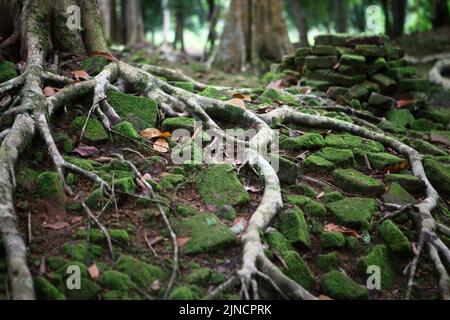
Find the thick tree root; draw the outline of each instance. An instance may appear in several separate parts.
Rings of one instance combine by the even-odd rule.
[[[442,59],[437,62],[430,71],[429,74],[429,79],[431,82],[441,86],[446,90],[450,90],[450,78],[443,76],[444,71],[449,71],[450,69],[450,59],[448,56],[447,59]]]

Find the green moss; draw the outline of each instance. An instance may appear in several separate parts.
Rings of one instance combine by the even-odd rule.
[[[202,95],[202,96],[214,99],[223,100],[227,100],[227,97],[218,90],[213,87],[207,87],[199,94]]]
[[[425,191],[426,187],[425,183],[422,180],[415,176],[410,174],[390,174],[386,176],[385,177],[385,181],[388,183],[397,183],[410,193],[417,194],[421,193]]]
[[[174,288],[172,292],[169,295],[168,299],[171,300],[198,300],[200,297],[198,290],[192,290],[194,289],[190,286],[179,286],[175,288]]]
[[[68,153],[67,154],[72,152],[74,148],[74,143],[70,137],[67,134],[63,133],[58,133],[54,135],[54,141],[58,144],[62,146],[62,149],[64,153]]]
[[[186,276],[186,281],[191,284],[205,285],[208,284],[211,276],[211,270],[207,268],[198,268],[190,273],[190,274]]]
[[[85,239],[89,238],[89,241],[96,243],[104,243],[106,239],[103,233],[98,229],[82,229],[77,232],[77,237]],[[129,242],[129,237],[128,233],[124,230],[108,229],[108,233],[112,241],[116,242],[124,246],[128,246]]]
[[[102,286],[103,287],[107,289],[113,290],[124,291],[128,291],[132,289],[133,285],[131,280],[129,276],[123,273],[113,270],[109,270],[102,274],[100,282]]]
[[[317,256],[315,261],[316,265],[321,271],[326,272],[338,268],[341,262],[340,258],[336,252],[331,252],[331,253],[319,255]]]
[[[427,119],[416,119],[418,120],[414,120],[411,124],[411,129],[417,131],[427,131],[434,130],[438,128],[436,124],[433,122]]]
[[[392,167],[400,165],[405,160],[389,153],[379,153],[367,152],[366,154],[372,168],[376,170],[383,170],[388,167]]]
[[[19,75],[17,66],[13,63],[5,60],[4,61],[0,61],[0,83],[2,83],[9,80],[14,78]]]
[[[374,196],[378,196],[384,193],[384,185],[381,181],[365,175],[358,171],[351,169],[339,169],[334,171],[333,176],[333,182],[343,190],[347,192],[354,193],[358,193],[364,195]]]
[[[36,293],[36,298],[39,300],[65,300],[65,298],[64,294],[59,291],[56,287],[49,282],[49,281],[42,277],[38,277],[34,279],[34,286]]]
[[[239,180],[232,166],[228,164],[220,164],[208,167],[201,172],[197,180],[197,185],[199,189],[199,192],[203,200],[207,204],[211,204],[217,207],[224,205],[239,205],[248,203],[250,199],[249,195],[242,184]]]
[[[343,166],[345,167],[350,166],[353,164],[354,160],[353,152],[349,149],[339,149],[331,147],[328,147],[324,148],[319,152],[316,154],[327,160],[332,162],[338,166]]]
[[[270,247],[275,250],[281,254],[286,253],[284,252],[290,251],[294,249],[292,245],[282,233],[276,231],[272,231],[266,235],[266,240]]]
[[[308,223],[307,225],[303,212],[297,207],[293,207],[295,208],[285,210],[279,217],[280,221],[281,231],[286,237],[290,242],[302,245],[306,247],[311,246]]]
[[[410,254],[411,250],[410,244],[407,238],[395,223],[390,220],[385,220],[387,221],[383,222],[379,228],[379,232],[381,237],[386,244],[389,250],[393,253],[402,255],[406,256]]]
[[[303,183],[296,183],[296,184],[290,187],[289,189],[299,194],[307,197],[314,198],[317,194],[316,190],[311,187],[307,184]]]
[[[415,149],[421,153],[427,155],[443,156],[447,156],[448,154],[447,152],[440,148],[435,145],[423,140],[419,139],[414,139],[410,141],[410,145]]]
[[[67,243],[63,244],[61,248],[62,252],[66,254],[73,259],[80,262],[87,263],[91,262],[95,257],[100,257],[103,251],[102,247],[96,245],[88,244],[84,242],[78,243]]]
[[[306,149],[311,149],[323,147],[325,145],[325,141],[323,137],[319,134],[315,133],[309,133],[293,138],[280,138],[280,147],[285,150],[294,151]]]
[[[128,178],[124,178],[116,180],[115,180],[114,184],[115,190],[121,191],[127,193],[135,193],[137,189],[133,178],[127,177]]]
[[[369,224],[373,216],[378,210],[377,203],[375,199],[365,198],[346,198],[346,199],[334,202],[328,204],[328,208],[332,215],[336,217],[344,226],[353,228],[364,229],[369,229]]]
[[[154,101],[146,98],[129,95],[112,90],[107,90],[107,97],[108,101],[118,114],[118,115],[124,119],[130,116],[135,116],[139,123],[138,127],[134,122],[133,125],[137,128],[141,127],[144,128],[156,128],[158,110],[157,112],[157,103]]]
[[[407,109],[393,109],[387,113],[386,118],[390,121],[399,126],[404,127],[410,126],[415,119],[411,112]]]
[[[115,269],[123,273],[129,277],[134,283],[140,287],[144,288],[148,288],[155,280],[164,280],[166,276],[164,272],[158,267],[148,264],[133,257],[124,255],[120,256],[115,265]]]
[[[322,198],[320,199],[325,203],[329,203],[341,200],[345,199],[344,198],[340,192],[325,192]]]
[[[304,162],[303,166],[303,170],[308,173],[326,174],[327,173],[331,172],[334,168],[335,167],[334,163],[327,160],[317,155],[312,154],[314,155],[309,156]]]
[[[199,212],[196,208],[189,206],[180,205],[176,207],[176,212],[183,217],[188,217],[193,216],[198,214]]]
[[[36,182],[39,175],[39,172],[30,168],[26,167],[27,168],[21,168],[18,170],[16,178],[17,184],[19,186],[22,188],[29,188]]]
[[[380,143],[376,141],[370,140],[371,141],[366,141],[361,148],[361,150],[369,152],[379,153],[380,152],[384,152],[385,149],[383,145]]]
[[[134,139],[138,139],[139,137],[139,135],[135,129],[132,124],[126,121],[122,121],[124,122],[121,122],[112,128],[120,134],[126,137],[128,137]]]
[[[71,275],[67,273],[69,267],[77,266],[80,270],[80,275],[83,277],[89,277],[88,267],[84,264],[78,261],[69,261],[55,272],[56,275],[60,276],[65,280]]]
[[[330,271],[323,276],[322,281],[322,286],[324,293],[331,297],[336,299],[347,300],[355,300],[368,299],[368,292],[366,288],[358,284],[348,277],[342,273],[338,271]]]
[[[260,98],[264,103],[271,104],[274,102],[281,102],[285,104],[291,105],[295,105],[298,104],[298,103],[294,95],[288,93],[278,89],[266,89],[260,97]]]
[[[305,207],[305,206],[314,201],[310,198],[305,196],[293,195],[287,195],[286,198],[287,202],[301,208]]]
[[[288,251],[281,255],[287,266],[287,267],[282,269],[282,272],[287,276],[302,286],[307,290],[312,290],[315,284],[315,279],[307,264],[304,261],[297,252],[293,251]]]
[[[103,142],[108,140],[108,135],[100,121],[94,118],[90,117],[88,121],[84,132],[83,139],[87,142],[93,144]],[[80,116],[75,118],[71,125],[73,129],[78,133],[76,134],[80,134],[86,122],[87,118],[88,117]]]
[[[349,237],[346,238],[346,246],[347,250],[351,253],[358,253],[361,251],[362,247],[362,246],[358,238],[349,236]]]
[[[395,182],[390,185],[388,190],[383,196],[383,200],[386,204],[387,203],[402,205],[413,205],[417,203],[417,200],[409,194],[406,190],[401,187],[398,183]]]
[[[195,91],[195,87],[193,83],[189,82],[186,82],[177,81],[173,82],[170,82],[168,83],[174,86],[190,92],[194,92]]]
[[[132,300],[136,300],[137,298],[138,297],[132,296],[127,292],[120,291],[114,290],[110,290],[103,294],[103,299],[107,301],[117,301]]]
[[[235,245],[237,242],[236,236],[231,232],[229,228],[225,225],[214,215],[209,213],[205,213],[184,219],[176,225],[176,230],[177,236],[190,238],[188,242],[183,246],[182,250],[184,254],[195,254],[205,252],[210,252],[225,247]]]
[[[178,117],[174,118],[166,118],[162,123],[162,127],[164,131],[172,132],[176,130],[176,129],[180,129],[193,130],[194,128],[195,122],[195,118],[185,117]]]
[[[360,148],[362,145],[362,140],[360,137],[351,135],[352,134],[331,134],[325,138],[325,144],[327,147],[331,147],[339,149],[352,149]]]
[[[96,283],[86,278],[81,278],[81,286],[80,290],[72,290],[66,289],[65,292],[67,299],[72,300],[91,300],[97,297],[97,294],[101,291],[101,287]]]
[[[89,171],[95,171],[97,166],[99,166],[99,163],[96,162],[91,160],[83,159],[75,157],[65,156],[64,159],[66,161],[81,168],[82,169]]]
[[[272,165],[278,163],[278,169],[277,173],[279,178],[282,183],[290,184],[294,184],[296,181],[298,177],[299,172],[299,168],[296,163],[295,163],[284,157],[280,157],[276,155],[271,155],[270,159]]]
[[[89,75],[94,76],[98,75],[106,66],[108,62],[106,58],[101,56],[92,56],[87,58],[82,61],[81,65],[84,71],[86,71]]]
[[[237,213],[235,209],[231,206],[227,205],[224,205],[219,208],[214,212],[216,216],[217,216],[222,219],[230,221],[232,221],[237,217]]]
[[[85,201],[88,207],[94,209],[101,209],[107,202],[107,200],[103,193],[103,192],[100,188],[96,188],[87,198],[86,201]]]
[[[54,271],[55,271],[61,268],[69,262],[70,261],[66,259],[61,257],[55,256],[53,257],[48,257],[46,260],[47,263],[50,268]]]
[[[173,185],[175,186],[182,183],[184,180],[184,175],[178,174],[169,174],[163,177],[162,183],[164,183],[164,181],[168,181],[169,182]]]
[[[432,184],[444,197],[448,198],[450,194],[450,165],[445,165],[435,160],[427,158],[424,162],[424,166],[427,176]]]
[[[326,212],[325,206],[319,202],[315,201],[312,201],[306,205],[302,208],[307,215],[310,216],[317,217],[321,217],[325,216]]]
[[[321,234],[321,247],[324,249],[336,248],[340,248],[344,246],[345,244],[345,238],[343,234],[338,232],[325,232]]]
[[[65,195],[63,185],[61,180],[58,174],[54,172],[44,172],[38,176],[36,188],[38,195],[43,198],[47,199],[56,205],[60,208],[63,209],[65,205]]]
[[[387,289],[391,284],[393,280],[395,275],[389,258],[387,249],[385,245],[377,245],[372,249],[368,255],[360,259],[358,263],[358,267],[359,271],[362,276],[367,276],[367,268],[370,266],[376,266],[380,268],[381,274],[381,285],[383,289]]]

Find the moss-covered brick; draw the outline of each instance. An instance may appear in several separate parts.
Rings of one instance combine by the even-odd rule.
[[[321,271],[326,272],[333,270],[338,268],[341,262],[340,258],[336,252],[331,252],[327,254],[318,255],[316,258],[315,263],[316,265]]]
[[[373,152],[377,153],[384,152],[385,150],[384,146],[380,143],[376,141],[370,140],[369,141],[365,141],[362,147],[361,146],[361,150],[369,152]]]
[[[323,232],[321,235],[321,247],[324,249],[336,248],[340,248],[344,246],[345,244],[345,238],[343,234],[338,232]]]
[[[311,198],[301,195],[287,195],[286,197],[286,201],[291,204],[299,207],[302,208],[313,201]]]
[[[311,202],[307,204],[302,208],[307,215],[313,217],[324,217],[326,213],[326,209],[324,205],[322,203],[315,201],[311,201]]]
[[[81,134],[83,127],[86,125],[84,133],[83,138],[86,142],[94,144],[103,142],[108,140],[108,135],[100,121],[94,118],[90,117],[86,124],[87,117],[83,116],[80,116],[75,118],[71,125],[74,130],[75,130],[77,134]]]
[[[365,44],[360,44],[355,46],[355,50],[357,54],[367,57],[376,58],[385,56],[385,52],[384,47],[378,46],[379,45]]]
[[[194,254],[213,251],[225,247],[232,246],[237,244],[237,238],[226,225],[223,224],[214,214],[204,213],[192,217],[186,218],[179,222],[176,226],[176,230],[177,236],[182,237],[190,238],[183,247],[182,250],[184,254]]]
[[[432,185],[446,198],[450,198],[450,165],[446,165],[439,162],[429,158],[425,158],[424,165],[425,171]]]
[[[295,207],[290,209],[285,210],[279,217],[280,221],[281,231],[286,237],[290,242],[306,247],[310,247],[311,241],[310,243],[309,227],[305,219],[304,214],[298,207]]]
[[[0,62],[0,83],[2,83],[11,79],[15,78],[19,74],[17,66],[13,63],[5,60],[1,61]]]
[[[200,91],[200,95],[206,97],[214,99],[223,100],[227,100],[227,96],[220,92],[220,91],[213,87],[206,87],[201,93]]]
[[[395,167],[400,165],[405,161],[404,159],[397,156],[393,155],[392,154],[383,152],[379,153],[370,152],[366,152],[367,157],[371,165],[372,169],[379,170],[383,170],[387,168],[388,167]],[[359,160],[362,161],[362,159]]]
[[[280,147],[285,150],[294,151],[305,149],[318,148],[325,146],[325,141],[323,137],[319,134],[315,133],[310,133],[293,138],[288,138],[280,139]]]
[[[353,66],[359,68],[363,68],[365,67],[366,59],[364,56],[359,55],[355,55],[345,54],[346,55],[342,55],[340,59],[340,63],[344,65],[348,65]]]
[[[332,73],[327,74],[326,80],[327,80],[337,85],[344,86],[352,86],[358,84],[363,83],[366,79],[367,78],[365,74],[361,74],[345,75],[338,73],[334,72],[330,72]]]
[[[384,119],[378,124],[378,128],[379,128],[389,133],[402,134],[406,133],[406,129],[405,128],[394,123],[385,119]]]
[[[359,240],[359,239],[355,237],[349,236],[350,237],[346,237],[346,248],[350,253],[355,254],[360,252],[363,248],[362,244]]]
[[[179,286],[175,288],[174,288],[172,292],[169,295],[168,299],[171,300],[197,300],[200,298],[200,294],[198,289],[193,289],[193,287],[191,286]]]
[[[36,293],[36,298],[40,300],[65,300],[65,297],[63,293],[51,283],[46,279],[43,277],[36,277],[34,280],[34,286]]]
[[[295,105],[298,104],[298,103],[294,95],[291,94],[278,89],[266,89],[260,97],[261,100],[265,103],[270,104],[274,102],[281,102],[285,104],[291,105]]]
[[[297,49],[296,48],[295,55],[297,57],[304,57],[309,55],[312,54],[311,48],[309,47],[302,47]]]
[[[410,255],[411,251],[411,247],[408,239],[396,224],[390,220],[385,220],[380,226],[378,230],[381,237],[386,244],[390,252],[404,256]]]
[[[120,301],[135,300],[139,300],[139,296],[136,296],[129,293],[131,292],[126,292],[115,290],[109,290],[102,294],[103,300],[108,301]]]
[[[407,66],[407,61],[403,59],[396,59],[398,60],[394,60],[388,61],[388,66],[391,68],[397,68]]]
[[[96,243],[103,244],[106,239],[103,233],[98,229],[82,229],[77,232],[77,237],[83,239],[89,238],[89,241]],[[126,247],[129,243],[129,236],[126,230],[116,229],[108,229],[108,233],[112,241],[116,242]]]
[[[349,91],[349,89],[345,87],[341,87],[333,86],[331,87],[329,87],[326,92],[327,92],[327,97],[328,97],[332,99],[337,99],[338,97],[342,97],[346,95]]]
[[[427,155],[444,156],[448,156],[448,153],[435,145],[423,140],[419,139],[412,139],[414,140],[410,141],[410,145],[415,149],[421,153]]]
[[[64,243],[61,247],[62,252],[64,253],[74,260],[84,263],[88,263],[92,261],[95,257],[99,257],[104,252],[102,247],[84,242],[79,242],[77,243]]]
[[[334,169],[335,165],[334,163],[323,158],[317,155],[313,154],[306,159],[303,164],[303,168],[304,172],[309,173],[325,174],[330,172]]]
[[[395,90],[397,83],[396,81],[383,74],[379,73],[377,73],[371,77],[371,80],[379,85],[382,93],[389,93]]]
[[[107,100],[115,110],[121,118],[125,119],[130,122],[139,130],[142,128],[155,128],[156,126],[158,113],[157,108],[157,103],[154,101],[143,97],[139,97],[126,94],[112,90],[107,90]],[[140,122],[139,125],[126,118],[129,116],[134,116]]]
[[[202,171],[197,180],[197,187],[198,185],[200,195],[205,203],[214,205],[217,207],[224,205],[239,205],[248,203],[250,199],[249,195],[245,188],[239,180],[236,173],[231,165],[227,164],[220,164],[218,165],[214,165],[207,168]]]
[[[277,173],[279,178],[282,183],[290,184],[294,184],[296,181],[298,177],[299,173],[299,168],[296,163],[295,163],[288,159],[287,158],[275,155],[271,155],[271,163],[274,167],[275,168],[274,164],[278,164],[278,169]]]
[[[411,174],[390,174],[385,176],[385,179],[386,183],[397,183],[404,188],[404,189],[413,194],[419,194],[425,191],[426,187],[425,182],[422,181],[422,180],[415,176]]]
[[[328,204],[328,210],[334,217],[338,219],[340,223],[347,227],[361,229],[366,230],[369,228],[370,222],[373,216],[378,210],[377,203],[375,199],[367,198],[357,198],[347,198],[334,202]]]
[[[427,119],[415,119],[411,124],[411,129],[417,131],[427,131],[434,130],[438,128],[437,124]]]
[[[354,156],[352,150],[348,149],[339,149],[331,147],[326,147],[322,149],[316,154],[323,158],[336,164],[336,166],[341,166],[346,167],[351,166],[354,162]]]
[[[389,187],[387,192],[382,197],[384,202],[387,203],[402,205],[413,205],[417,203],[417,200],[411,195],[403,188],[398,183],[394,182],[395,183],[391,183]]]
[[[347,192],[360,194],[365,195],[374,196],[378,196],[384,193],[385,186],[381,181],[368,176],[360,172],[353,169],[339,169],[334,171],[333,176],[333,182],[343,190]]]
[[[414,77],[416,74],[416,69],[413,67],[409,66],[405,66],[403,67],[389,68],[387,72],[387,75],[396,80],[400,80],[406,78]]]
[[[327,136],[325,139],[325,144],[327,147],[331,147],[341,149],[351,149],[360,148],[362,145],[362,140],[360,137],[349,134],[334,134]]]
[[[317,193],[317,191],[305,183],[299,182],[294,185],[290,186],[289,189],[297,194],[303,195],[307,197],[313,198],[316,197]]]
[[[385,110],[389,110],[393,109],[396,105],[396,101],[392,98],[375,92],[372,92],[368,101],[369,105],[370,105],[376,108]]]
[[[411,124],[415,119],[411,112],[407,109],[400,109],[394,108],[386,114],[386,118],[390,121],[400,126],[405,127],[410,126]]]
[[[334,56],[338,55],[338,51],[335,46],[316,45],[312,47],[312,54],[318,56]]]
[[[343,195],[339,192],[333,191],[329,192],[325,192],[323,196],[320,200],[324,202],[325,203],[329,203],[337,201],[342,200],[344,199]]]
[[[296,251],[288,251],[281,255],[287,266],[288,267],[282,268],[282,272],[287,276],[302,286],[307,290],[312,290],[315,284],[315,279],[311,271],[308,266]]]
[[[60,209],[64,209],[65,205],[65,201],[66,199],[62,182],[58,174],[54,172],[45,172],[38,175],[36,189],[39,196],[46,199],[50,201]]]
[[[380,268],[381,276],[381,285],[382,289],[386,289],[390,287],[395,276],[395,273],[391,263],[387,248],[385,245],[378,245],[373,247],[369,254],[362,258],[358,262],[358,270],[361,275],[367,277],[367,268],[370,266],[375,266]]]
[[[276,251],[281,254],[282,254],[288,251],[294,250],[293,246],[283,234],[277,231],[270,231],[266,236],[266,240],[269,246]]]
[[[330,271],[323,276],[322,281],[322,287],[325,294],[333,298],[343,300],[357,300],[368,299],[368,290],[364,287],[355,282],[347,276],[341,272],[337,271]]]
[[[424,79],[403,79],[399,80],[398,85],[399,90],[406,91],[404,92],[413,91],[427,91],[429,87],[429,83],[428,80]]]
[[[337,57],[332,55],[330,56],[308,56],[305,61],[306,67],[312,70],[313,69],[331,69],[336,65],[337,65],[338,61]]]
[[[136,130],[131,123],[127,122],[128,121],[125,121],[121,122],[112,128],[116,131],[121,135],[125,136],[126,137],[134,139],[138,139],[139,137],[139,135]]]
[[[133,178],[129,177],[125,178],[123,178],[115,180],[114,183],[115,190],[121,191],[127,193],[135,193],[137,189],[136,185]]]
[[[133,257],[124,255],[120,256],[115,265],[115,269],[125,274],[130,277],[131,281],[140,287],[144,289],[149,287],[155,280],[164,280],[166,276],[164,272],[158,267],[148,264]]]
[[[106,204],[108,199],[105,197],[103,192],[100,188],[96,188],[95,190],[91,192],[85,201],[88,207],[94,209],[101,209]]]
[[[388,65],[384,57],[379,57],[371,64],[370,65],[368,69],[368,73],[371,75],[375,74],[378,72],[382,71],[388,67]]]
[[[418,118],[422,118],[430,120],[430,121],[439,123],[445,126],[449,123],[450,119],[450,115],[443,112],[441,112],[431,109],[422,109],[424,110],[419,110],[417,114]],[[418,95],[420,94],[416,93],[414,94]],[[425,96],[424,99],[426,99]]]
[[[131,290],[133,288],[133,284],[129,276],[123,273],[113,270],[109,270],[107,271],[101,275],[100,283],[102,287],[110,290],[127,291]]]
[[[175,118],[169,118],[165,119],[162,123],[162,127],[164,131],[172,132],[176,130],[176,129],[180,129],[193,130],[194,128],[195,122],[195,118],[185,117],[177,117]]]
[[[90,76],[95,76],[99,74],[106,66],[108,62],[106,58],[102,56],[92,56],[85,59],[81,62],[81,66],[83,70],[87,72]]]

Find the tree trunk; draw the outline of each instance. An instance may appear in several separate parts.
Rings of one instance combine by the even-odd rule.
[[[393,22],[392,31],[390,36],[394,39],[400,37],[404,34],[404,28],[406,16],[407,2],[407,0],[397,0],[392,2],[392,10]]]
[[[112,8],[111,5],[111,0],[99,0],[99,6],[103,21],[104,28],[105,30],[105,34],[108,39],[111,39],[111,34],[112,36],[111,29],[112,24],[111,17]]]
[[[126,0],[126,14],[127,36],[127,44],[130,46],[134,46],[143,42],[144,40],[144,30],[143,19],[140,0]]]
[[[335,26],[336,32],[341,33],[346,33],[348,29],[348,14],[349,10],[348,1],[346,0],[336,0],[335,3],[335,10],[334,8],[335,16]]]
[[[207,40],[205,46],[203,59],[206,60],[214,49],[216,45],[217,35],[216,29],[220,14],[220,5],[216,4],[216,0],[208,0],[208,14],[209,28]]]
[[[176,0],[175,7],[176,5],[175,12],[176,25],[175,34],[175,38],[173,44],[174,51],[178,49],[178,47],[180,48],[181,52],[185,53],[184,34],[185,16],[184,11],[185,9],[183,5],[183,1],[181,0]]]
[[[366,26],[366,15],[367,1],[362,1],[362,3],[358,5],[359,4],[355,4],[353,8],[354,22],[355,26],[358,30],[360,33],[365,32]]]
[[[381,0],[382,5],[385,18],[385,33],[390,36],[392,33],[391,15],[390,4],[389,0]]]
[[[308,24],[306,15],[304,9],[304,5],[303,0],[290,0],[290,3],[292,8],[296,26],[297,29],[299,34],[299,42],[301,47],[304,47],[309,46],[308,35]]]
[[[283,4],[283,0],[232,0],[226,17],[224,30],[222,34],[220,44],[213,59],[213,64],[218,67],[230,71],[237,71],[242,70],[249,64],[254,67],[261,67],[262,61],[280,61],[284,55],[292,52],[292,47],[289,41],[287,29],[284,16]]]
[[[450,26],[450,21],[449,12],[448,1],[446,0],[433,0],[433,14],[432,21],[433,29],[437,29],[446,26]]]
[[[170,25],[171,24],[169,4],[168,5],[168,0],[162,0],[163,16],[163,40],[162,47],[164,48],[168,48],[169,43]]]

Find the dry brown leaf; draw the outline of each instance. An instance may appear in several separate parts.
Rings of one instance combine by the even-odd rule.
[[[172,136],[173,135],[169,132],[162,132],[158,137],[158,138],[162,137],[160,138],[167,138]]]
[[[398,100],[397,103],[397,108],[403,108],[416,102],[415,100]]]
[[[59,230],[64,229],[70,226],[69,225],[67,222],[55,222],[57,223],[49,224],[44,223],[43,226],[45,228],[55,230]]]
[[[183,237],[185,238],[177,238],[176,240],[179,247],[181,248],[192,238],[188,237]]]
[[[409,169],[410,165],[408,160],[403,160],[400,164],[393,166],[389,166],[384,169],[384,172],[387,173],[394,173],[394,174],[404,170]]]
[[[88,80],[90,77],[88,73],[86,71],[82,70],[75,70],[77,71],[72,71],[71,73],[75,80],[76,79],[78,81]]]
[[[91,56],[99,56],[103,57],[110,62],[117,60],[111,55],[112,54],[105,52],[95,51],[91,53]]]
[[[159,129],[153,128],[148,128],[140,132],[140,134],[143,138],[147,139],[151,139],[155,138],[160,137],[162,133],[161,132]]]
[[[57,88],[52,87],[48,86],[43,89],[43,93],[45,97],[49,97],[53,95],[58,91],[60,90]]]
[[[326,300],[335,300],[325,295],[319,295],[318,299],[323,301]]]
[[[91,278],[92,279],[94,280],[99,278],[100,274],[100,270],[98,268],[96,264],[94,264],[88,268],[88,271]]]
[[[244,100],[236,98],[234,98],[225,102],[226,104],[231,105],[238,107],[242,109],[245,109],[245,104]]]
[[[160,282],[158,279],[156,280],[151,284],[150,289],[153,291],[159,291],[161,288]]]
[[[316,199],[321,199],[325,194],[325,192],[323,191],[319,193],[316,197]]]
[[[348,235],[358,238],[361,238],[357,231],[344,227],[336,225],[332,223],[330,223],[324,226],[324,231],[327,232],[337,232]]]
[[[234,98],[242,100],[251,102],[252,100],[251,95],[238,93],[236,93],[233,95],[233,99]]]
[[[89,146],[82,143],[80,143],[72,152],[77,154],[83,157],[88,157],[99,152],[99,151],[96,147],[92,146]]]
[[[155,151],[162,153],[167,153],[170,149],[169,145],[166,139],[162,138],[160,138],[154,143],[153,147]]]

